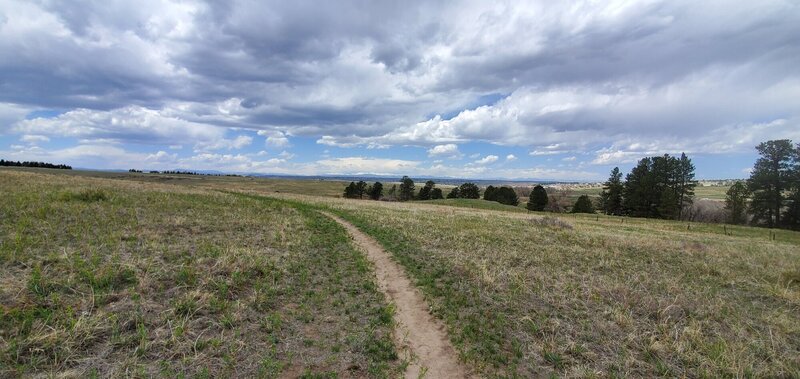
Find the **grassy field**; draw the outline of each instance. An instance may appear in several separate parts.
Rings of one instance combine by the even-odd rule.
[[[487,376],[651,377],[656,376],[720,377],[799,377],[800,373],[800,251],[797,233],[785,232],[773,243],[763,229],[737,228],[731,237],[709,225],[694,224],[688,232],[684,223],[585,216],[550,217],[546,215],[420,204],[392,204],[302,197],[304,201],[331,208],[379,240],[393,254],[423,289],[435,314],[447,322],[451,337],[465,359]]]
[[[326,191],[301,184],[264,184],[244,178],[208,178],[155,182],[120,173],[116,179],[0,170],[0,243],[0,376],[64,372],[79,376],[161,375],[298,376],[307,373],[347,376],[393,376],[404,366],[390,343],[391,309],[373,286],[370,268],[337,226],[313,211],[318,208],[336,213],[379,241],[399,262],[424,293],[434,315],[442,319],[462,359],[485,377],[800,377],[800,233],[764,229],[590,215],[549,215],[479,200],[448,200],[402,203],[350,200],[318,196]],[[214,190],[249,193],[244,196]]]
[[[345,187],[349,182],[329,180],[280,179],[272,178],[200,175],[166,174],[135,173],[71,170],[64,170],[54,171],[49,169],[27,168],[0,168],[8,171],[54,174],[71,177],[112,179],[116,180],[133,181],[144,183],[163,184],[197,188],[213,188],[218,189],[235,188],[241,190],[255,190],[265,193],[288,193],[330,197],[341,197]]]
[[[0,377],[40,375],[123,377],[298,376],[308,372],[320,375],[390,376],[401,367],[390,337],[392,313],[372,281],[371,267],[338,225],[308,208],[274,200],[196,190],[189,187],[143,182],[135,175],[128,181],[0,170],[0,299]]]

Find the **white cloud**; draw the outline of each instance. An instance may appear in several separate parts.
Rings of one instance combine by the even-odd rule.
[[[171,163],[177,161],[177,154],[170,154],[164,151],[158,151],[157,153],[148,155],[145,159],[146,162],[151,163],[155,162],[164,163]]]
[[[462,155],[458,148],[457,144],[446,144],[442,145],[437,145],[427,151],[429,157],[438,157],[456,159],[461,159]]]
[[[280,131],[270,130],[262,130],[258,131],[258,135],[267,137],[265,141],[266,145],[277,148],[289,146],[290,142],[286,134]]]
[[[291,153],[287,151],[283,151],[277,155],[280,157],[286,160],[289,160],[295,157],[295,154]]]
[[[575,156],[570,156],[568,157],[562,158],[562,161],[569,162],[575,161],[578,158]]]
[[[42,135],[35,135],[25,134],[20,137],[20,141],[23,142],[34,145],[43,142],[49,142],[50,138],[46,136]]]
[[[324,172],[335,174],[381,174],[385,175],[411,173],[419,168],[421,162],[396,159],[367,158],[363,157],[346,157],[344,158],[336,158],[320,160],[315,163],[317,168]]]
[[[198,152],[203,151],[209,151],[226,149],[227,150],[231,150],[240,149],[247,146],[251,144],[253,139],[249,136],[241,135],[233,139],[221,139],[214,141],[200,142],[195,145],[194,150]]]
[[[477,160],[473,163],[480,165],[485,165],[493,163],[497,161],[498,161],[499,157],[495,155],[489,155],[479,160]]]
[[[173,144],[177,141],[211,144],[222,139],[225,129],[204,124],[192,122],[162,114],[169,112],[149,109],[137,106],[130,106],[106,111],[98,111],[86,109],[76,109],[52,118],[38,118],[20,121],[14,124],[12,130],[18,133],[77,138],[88,140],[102,140],[130,142],[144,144]]]
[[[506,156],[506,161],[511,162],[512,162],[518,159],[517,158],[514,154],[510,154]]]

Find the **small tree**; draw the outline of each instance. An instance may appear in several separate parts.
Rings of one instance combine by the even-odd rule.
[[[398,199],[401,201],[406,201],[414,199],[415,186],[414,181],[410,178],[408,176],[404,176],[401,181],[399,188],[399,194]]]
[[[588,195],[580,195],[571,210],[571,213],[595,213],[594,207],[591,200]]]
[[[459,197],[469,199],[480,199],[480,192],[479,187],[475,184],[470,182],[462,184],[459,188]]]
[[[356,185],[356,197],[363,199],[364,195],[367,194],[368,185],[367,183],[363,181],[359,181]]]
[[[485,189],[483,196],[484,200],[491,201],[497,201],[496,196],[496,189],[494,186],[490,185]]]
[[[519,200],[515,190],[513,188],[506,186],[502,186],[504,187],[494,188],[494,192],[492,196],[494,200],[502,204],[516,206],[519,204]]]
[[[533,189],[530,195],[529,200],[526,206],[528,210],[537,211],[543,211],[548,202],[548,196],[546,190],[540,185],[536,185]]]
[[[617,166],[611,172],[609,179],[604,183],[603,190],[600,196],[600,202],[603,213],[611,215],[621,215],[623,212],[622,202],[623,204],[622,195],[624,186],[621,179],[622,174]]]
[[[747,200],[750,194],[746,185],[742,181],[738,181],[730,187],[726,193],[725,208],[728,214],[727,217],[727,221],[732,224],[745,224],[747,220],[746,210]]]
[[[432,180],[428,180],[425,184],[420,190],[417,196],[418,201],[419,200],[430,200],[431,198],[431,190],[434,188],[435,184]]]
[[[452,199],[459,198],[460,196],[459,191],[459,187],[455,187],[448,193],[447,198],[448,199]]]
[[[383,190],[383,186],[381,182],[375,182],[370,188],[369,193],[369,197],[373,200],[380,200]]]
[[[431,190],[430,199],[434,200],[439,199],[443,199],[443,193],[442,189],[438,188],[434,188]]]
[[[798,151],[794,149],[791,140],[774,140],[760,143],[756,148],[760,155],[754,167],[748,180],[748,187],[752,194],[750,208],[753,215],[753,222],[771,227],[781,225],[781,211],[784,205],[784,192],[790,187],[793,176],[792,163],[797,160]]]
[[[350,184],[345,188],[343,196],[346,198],[354,198],[358,195],[356,195],[357,190],[356,189],[356,185],[354,182],[350,182]]]

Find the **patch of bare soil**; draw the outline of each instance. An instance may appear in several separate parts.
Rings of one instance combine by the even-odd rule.
[[[395,343],[399,350],[405,352],[410,363],[405,374],[405,378],[470,378],[475,376],[458,360],[458,355],[448,339],[444,324],[431,315],[421,293],[416,289],[403,270],[376,241],[345,220],[328,213],[323,213],[344,227],[355,241],[356,245],[366,252],[367,258],[374,264],[378,287],[395,306],[395,318],[396,324],[394,334]]]

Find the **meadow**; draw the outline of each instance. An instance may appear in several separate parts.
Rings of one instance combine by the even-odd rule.
[[[344,230],[331,220],[305,207],[280,201],[150,182],[133,175],[127,180],[0,170],[0,297],[0,378],[37,375],[72,377],[267,377],[312,375],[392,376],[402,364],[390,340],[392,311],[374,285],[369,263],[352,247]]]
[[[91,374],[290,376],[320,375],[391,377],[403,370],[404,362],[391,343],[392,308],[375,288],[370,266],[339,227],[316,210],[335,213],[378,241],[396,260],[423,293],[433,315],[442,320],[462,361],[483,377],[800,377],[800,233],[752,228],[590,215],[553,215],[477,200],[447,200],[401,203],[338,199],[339,192],[295,184],[271,184],[260,179],[205,177],[155,181],[136,174],[118,174],[113,178],[0,169],[0,189],[7,194],[0,202],[0,375],[67,372],[79,377]]]

